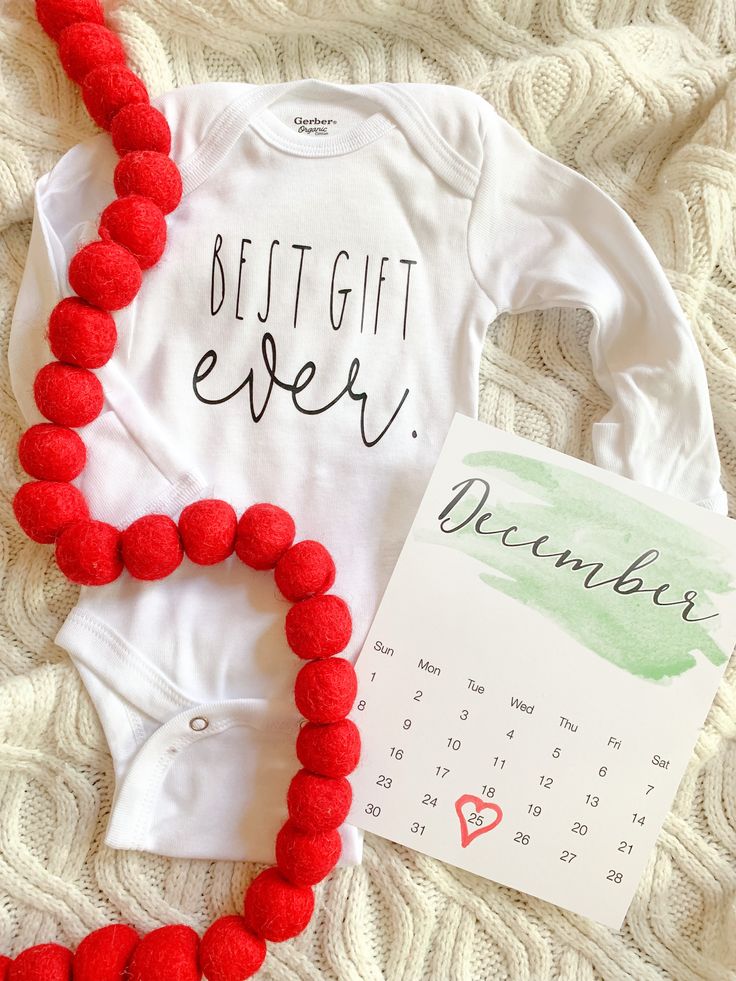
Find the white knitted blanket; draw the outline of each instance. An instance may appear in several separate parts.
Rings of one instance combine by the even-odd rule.
[[[727,491],[736,495],[736,19],[732,0],[256,0],[112,0],[106,5],[110,22],[122,35],[133,66],[154,93],[194,82],[213,80],[275,81],[311,76],[336,81],[402,80],[454,83],[481,93],[537,146],[593,179],[630,213],[655,250],[693,327],[706,364]],[[37,942],[56,941],[74,947],[87,932],[113,921],[128,921],[141,931],[185,921],[201,932],[217,916],[239,911],[244,888],[258,869],[250,864],[171,860],[102,846],[113,785],[112,767],[100,725],[73,666],[52,640],[76,594],[55,568],[51,549],[27,541],[14,524],[10,501],[21,477],[14,450],[22,426],[6,373],[8,328],[29,239],[32,185],[71,146],[93,132],[76,87],[63,76],[54,48],[33,19],[31,0],[0,0],[0,461],[3,489],[0,508],[0,951],[11,955]],[[402,981],[656,979],[736,979],[736,658],[724,680],[621,934],[368,834],[363,866],[335,873],[317,889],[318,912],[306,933],[290,943],[272,946],[261,976],[272,981]],[[593,380],[586,345],[591,324],[586,313],[552,311],[499,319],[489,328],[482,366],[480,416],[488,422],[591,461],[590,425],[606,411],[606,399]]]

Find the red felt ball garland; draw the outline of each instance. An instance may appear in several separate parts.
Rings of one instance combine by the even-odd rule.
[[[82,84],[87,76],[94,70],[102,66],[116,64],[125,65],[127,59],[122,43],[116,35],[101,24],[90,22],[79,22],[70,25],[61,32],[58,39],[58,53],[63,68],[67,75],[75,82]]]
[[[90,305],[76,297],[68,297],[59,302],[51,313],[48,328],[48,341],[52,352],[58,360],[83,368],[92,369],[102,367],[111,357],[117,341],[117,333],[114,320],[110,313]]]
[[[84,102],[94,121],[109,131],[120,160],[113,175],[117,197],[100,216],[100,240],[81,247],[69,265],[69,281],[76,296],[60,300],[49,318],[48,342],[55,359],[40,370],[34,384],[35,403],[48,422],[33,426],[22,435],[18,449],[21,466],[35,480],[20,486],[12,504],[19,525],[32,540],[55,545],[56,564],[71,581],[88,586],[110,584],[125,570],[138,580],[156,580],[172,574],[185,558],[204,567],[223,561],[234,553],[253,570],[272,570],[278,589],[291,604],[285,619],[286,641],[304,662],[295,685],[295,705],[306,721],[297,738],[297,755],[303,767],[292,779],[287,796],[288,819],[275,839],[276,865],[258,874],[245,893],[242,916],[225,916],[214,922],[201,939],[186,925],[160,927],[142,938],[128,925],[112,925],[87,935],[74,953],[58,944],[42,944],[25,950],[13,960],[0,956],[0,981],[178,981],[200,981],[203,971],[209,981],[243,981],[258,971],[266,955],[266,941],[278,942],[293,938],[307,926],[314,908],[313,887],[333,869],[342,853],[338,829],[348,816],[353,793],[347,778],[359,761],[360,737],[349,718],[358,685],[352,664],[338,656],[351,640],[352,622],[346,601],[329,593],[337,572],[330,553],[316,540],[294,541],[296,530],[292,516],[272,503],[253,504],[239,517],[226,501],[200,500],[183,509],[178,522],[163,514],[144,515],[122,531],[90,516],[84,496],[72,483],[87,463],[84,442],[75,430],[93,421],[103,409],[104,393],[94,370],[103,366],[113,354],[117,336],[111,312],[129,305],[141,287],[143,271],[158,262],[166,245],[166,216],[177,207],[182,195],[181,175],[170,157],[171,134],[164,116],[150,104],[146,87],[128,67],[122,42],[105,25],[100,0],[36,0],[36,17],[57,46],[65,73],[81,86]]]
[[[128,249],[136,259],[141,269],[146,269],[156,264],[162,255],[166,244],[167,228],[163,213],[159,207],[149,198],[134,194],[113,201],[103,212],[100,221],[100,233]]]
[[[127,153],[146,150],[168,155],[171,147],[171,135],[167,121],[161,112],[149,104],[138,103],[125,106],[114,116],[110,130],[114,148],[121,157]]]
[[[266,945],[264,940],[249,930],[241,916],[227,916],[219,919],[212,924],[205,933],[199,946],[199,959],[201,968],[208,981],[235,981],[240,978],[249,978],[258,971],[266,955]]]
[[[86,449],[78,433],[71,429],[47,423],[34,425],[22,435],[18,448],[19,459],[24,470],[30,475],[40,480],[68,482],[72,480],[80,474],[86,462]]]
[[[107,926],[90,934],[81,941],[74,955],[73,965],[74,977],[99,981],[119,981],[139,941],[138,933],[130,926],[120,924]]]

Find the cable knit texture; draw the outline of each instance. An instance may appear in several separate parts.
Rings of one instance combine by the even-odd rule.
[[[627,210],[654,248],[693,327],[706,364],[727,490],[736,495],[736,24],[730,0],[265,0],[111,0],[106,5],[110,25],[120,33],[132,64],[152,94],[193,82],[240,79],[259,84],[308,76],[346,83],[392,80],[454,83],[482,94],[536,146],[591,178]],[[16,526],[9,501],[21,478],[15,451],[22,424],[8,381],[6,354],[10,318],[29,240],[33,182],[71,146],[94,132],[76,87],[64,77],[54,47],[33,19],[31,0],[2,0],[0,11],[0,279],[2,451],[0,673],[0,951],[11,955],[34,943],[54,941],[74,947],[89,930],[124,919],[141,931],[180,921],[202,932],[216,917],[240,911],[243,890],[259,869],[249,864],[171,860],[102,846],[114,775],[100,725],[73,666],[52,639],[75,598],[75,589],[57,571],[50,548],[27,541]],[[316,888],[317,914],[304,936],[271,948],[260,977],[274,981],[475,981],[479,979],[558,981],[736,979],[736,658],[722,684],[621,934],[368,834],[363,866],[334,873]],[[587,348],[589,315],[569,310],[501,317],[489,328],[482,365],[480,415],[487,422],[591,461],[591,424],[606,412],[606,398],[593,381]]]

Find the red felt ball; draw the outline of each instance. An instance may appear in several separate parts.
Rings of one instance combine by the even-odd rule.
[[[64,29],[70,25],[79,22],[104,23],[104,14],[99,0],[36,0],[36,16],[43,29],[52,39],[56,40]]]
[[[53,354],[60,361],[90,369],[101,367],[108,361],[114,350],[117,338],[115,322],[110,313],[90,305],[77,297],[68,297],[61,300],[53,309],[49,319],[48,332],[48,341]]]
[[[285,629],[288,645],[297,656],[306,660],[333,656],[343,650],[349,642],[352,629],[352,621],[349,609],[344,600],[332,594],[325,594],[306,599],[294,604],[287,613],[285,620]]]
[[[114,174],[114,184],[116,192],[121,197],[130,194],[138,194],[149,197],[160,207],[164,214],[168,214],[176,208],[182,196],[182,185],[180,173],[172,160],[165,154],[149,150],[140,150],[125,154],[116,166]]]
[[[67,578],[78,584],[88,586],[98,586],[107,584],[118,578],[123,568],[120,550],[120,532],[111,525],[98,520],[80,520],[72,523],[63,529],[57,540],[55,554],[58,567]]]
[[[122,534],[122,555],[124,564],[131,576],[141,580],[155,580],[164,578],[170,574],[181,564],[183,557],[183,549],[176,523],[168,515],[154,514],[142,517],[133,522]]]
[[[249,929],[266,940],[281,942],[297,936],[308,924],[314,908],[314,897],[311,887],[296,886],[287,881],[276,868],[271,867],[260,873],[246,890],[244,902],[244,918]]]
[[[127,249],[111,241],[95,241],[81,248],[72,259],[69,265],[68,274],[69,281],[74,291],[89,303],[108,311],[123,308],[131,302],[139,290],[142,282],[142,272],[137,260]]]
[[[287,803],[289,815],[295,826],[309,833],[325,832],[336,829],[346,821],[352,802],[352,787],[347,779],[326,777],[301,768],[292,779],[287,794]]]
[[[337,830],[315,833],[303,832],[293,821],[287,821],[277,835],[275,847],[276,861],[279,869],[286,879],[297,886],[308,886],[316,884],[326,877],[338,862],[342,848],[342,841]]]
[[[302,667],[296,678],[294,693],[296,707],[308,721],[320,724],[335,722],[345,717],[351,711],[357,692],[357,678],[353,665],[343,658],[333,657],[328,659],[310,661]]]
[[[334,583],[336,571],[332,557],[325,547],[316,541],[306,540],[298,542],[289,548],[277,562],[274,573],[276,584],[284,596],[291,601],[298,601],[320,593],[326,592]]]
[[[8,973],[12,962],[11,962],[10,958],[0,955],[0,981],[7,981]]]
[[[76,432],[70,429],[46,423],[33,426],[22,435],[18,447],[18,455],[22,467],[31,476],[41,480],[63,482],[73,480],[82,470],[86,461],[86,449],[82,440]]]
[[[42,944],[27,949],[18,955],[8,969],[7,981],[71,981],[72,961],[72,952],[66,948],[56,944]]]
[[[82,941],[75,952],[73,962],[73,981],[121,981],[130,956],[138,943],[138,933],[131,927],[124,924],[114,924],[97,930],[87,935]]]
[[[247,929],[244,919],[239,916],[225,916],[213,922],[202,938],[199,949],[200,966],[207,981],[242,981],[253,976],[260,968],[266,956],[266,943]]]
[[[46,544],[53,543],[64,528],[74,522],[88,517],[88,509],[84,497],[76,487],[68,483],[44,481],[26,483],[19,488],[14,497],[13,508],[17,520],[24,533],[34,541]]]
[[[89,370],[56,362],[51,362],[40,369],[34,382],[34,397],[39,410],[48,419],[58,425],[77,428],[86,425],[98,416],[104,404],[104,393],[98,378]]]
[[[115,199],[103,212],[100,221],[100,233],[103,238],[106,234],[118,244],[123,246],[134,255],[142,269],[149,268],[157,263],[164,251],[167,235],[167,225],[161,209],[149,198],[137,194]]]
[[[101,24],[90,22],[77,22],[65,28],[58,37],[59,57],[65,72],[74,82],[81,83],[90,72],[103,65],[112,64],[126,64],[126,53],[118,36]]]
[[[128,981],[200,981],[202,974],[198,962],[198,952],[199,938],[194,930],[184,925],[172,925],[157,929],[146,935],[134,950],[128,966]]]
[[[259,503],[248,508],[242,515],[238,524],[235,548],[236,553],[243,562],[254,569],[263,570],[274,568],[282,554],[288,549],[294,539],[295,527],[292,517],[286,511],[275,505],[267,503]]]
[[[359,762],[361,745],[359,732],[356,725],[350,719],[345,719],[325,725],[309,723],[301,727],[297,739],[296,748],[298,759],[307,770],[329,777],[344,777],[353,771]]]
[[[82,84],[82,97],[90,116],[102,129],[109,129],[115,114],[126,105],[137,103],[145,103],[149,101],[147,89],[139,77],[125,65],[112,63],[99,66],[86,75]]]
[[[234,549],[237,524],[237,517],[235,511],[228,503],[218,500],[201,500],[187,506],[182,512],[179,519],[179,529],[185,553],[192,562],[201,565],[212,565],[224,560],[231,555]]]
[[[149,103],[132,103],[119,110],[113,118],[110,131],[114,147],[120,156],[132,151],[148,150],[168,154],[171,148],[171,133],[168,123],[162,113]]]

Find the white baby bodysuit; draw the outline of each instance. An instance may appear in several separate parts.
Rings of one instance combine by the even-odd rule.
[[[168,245],[131,306],[115,314],[120,339],[113,359],[98,372],[106,395],[105,411],[82,432],[90,456],[78,481],[96,517],[122,528],[144,513],[178,513],[198,497],[221,497],[241,512],[254,502],[271,501],[294,515],[298,539],[316,538],[332,552],[338,571],[333,590],[350,604],[355,630],[344,656],[354,660],[360,649],[455,410],[477,416],[479,363],[486,327],[500,312],[583,306],[594,314],[589,346],[594,374],[613,406],[592,429],[595,464],[721,513],[727,513],[704,368],[689,325],[649,245],[623,210],[591,182],[533,148],[480,97],[454,85],[409,83],[338,84],[309,79],[272,84],[202,84],[173,91],[153,100],[172,125],[174,157],[183,176],[184,200],[168,218]],[[205,570],[187,561],[163,582],[141,583],[124,574],[108,587],[85,588],[57,637],[75,663],[98,711],[112,754],[117,785],[106,840],[110,846],[192,858],[272,861],[274,836],[284,818],[287,783],[299,766],[293,749],[299,721],[291,693],[299,662],[287,647],[283,624],[288,605],[268,572],[255,572],[234,558]],[[13,388],[28,424],[41,420],[32,398],[34,373],[51,358],[44,337],[45,320],[59,298],[68,294],[67,265],[80,244],[95,238],[99,213],[115,197],[112,178],[117,157],[104,133],[73,148],[37,184],[31,245],[13,322],[10,353]],[[361,832],[345,825],[343,863],[360,862]]]

